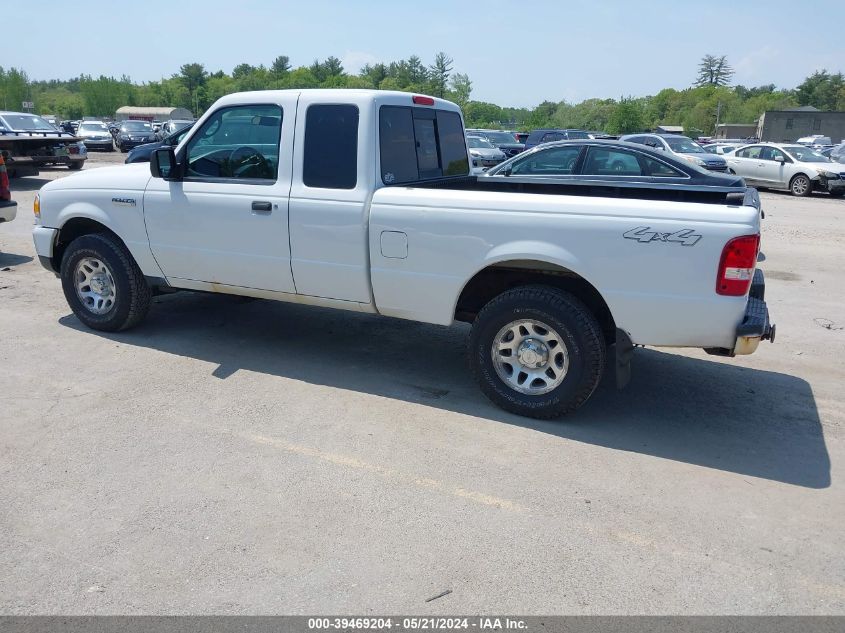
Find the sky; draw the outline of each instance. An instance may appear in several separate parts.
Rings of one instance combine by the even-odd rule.
[[[826,0],[673,0],[557,0],[414,1],[392,0],[327,1],[323,0],[147,0],[133,4],[122,0],[77,0],[71,9],[63,3],[6,0],[2,13],[5,25],[26,24],[28,28],[3,28],[0,66],[24,69],[31,79],[67,79],[83,74],[131,77],[136,83],[172,76],[183,63],[200,62],[210,71],[230,71],[239,63],[268,66],[277,55],[288,55],[295,67],[334,55],[342,60],[346,72],[356,72],[366,63],[398,60],[416,54],[428,65],[439,50],[454,58],[454,71],[468,74],[473,83],[472,99],[507,106],[532,107],[544,100],[577,102],[594,97],[646,96],[667,87],[682,89],[694,82],[698,62],[704,54],[726,55],[736,71],[733,83],[748,86],[771,84],[792,89],[814,70],[845,71],[845,38],[840,35],[845,18],[845,2]],[[45,19],[51,14],[61,27]]]

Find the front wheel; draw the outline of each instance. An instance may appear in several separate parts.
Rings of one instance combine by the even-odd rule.
[[[790,181],[790,191],[794,196],[803,197],[809,196],[812,191],[812,183],[806,175],[802,174],[798,174]]]
[[[502,408],[517,414],[540,419],[556,418],[576,410],[586,402],[598,385],[604,370],[606,350],[601,328],[594,316],[581,301],[569,293],[545,286],[527,286],[508,291],[495,298],[480,311],[473,325],[469,345],[470,367],[482,390],[489,399]]]
[[[67,164],[68,169],[73,170],[79,170],[81,169],[83,165],[83,161],[69,161]]]
[[[62,258],[61,269],[62,286],[67,302],[79,320],[92,329],[113,332],[127,329],[136,325],[145,317],[150,305],[151,291],[143,275],[131,255],[121,243],[107,234],[92,234],[79,237],[69,244]]]

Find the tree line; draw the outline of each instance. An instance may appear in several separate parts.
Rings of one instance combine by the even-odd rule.
[[[0,105],[7,110],[20,110],[22,101],[33,101],[36,112],[53,114],[63,119],[78,119],[84,116],[110,117],[123,105],[184,107],[199,115],[220,97],[237,91],[296,88],[366,88],[399,90],[430,94],[452,100],[462,107],[468,127],[487,127],[526,130],[544,127],[556,127],[606,131],[615,134],[648,130],[660,124],[683,125],[689,135],[712,134],[716,123],[754,123],[764,111],[810,105],[823,110],[845,110],[845,79],[841,72],[816,71],[794,89],[781,89],[772,84],[754,87],[729,86],[733,71],[725,57],[704,56],[691,87],[680,90],[667,88],[654,95],[639,97],[622,96],[618,99],[588,99],[579,103],[544,101],[534,108],[512,108],[471,99],[473,85],[468,75],[454,71],[454,60],[442,51],[428,65],[416,54],[398,61],[365,65],[358,73],[347,73],[337,56],[295,68],[286,55],[277,56],[268,66],[240,63],[229,74],[221,70],[210,72],[200,63],[184,63],[178,73],[158,81],[135,83],[128,77],[82,75],[70,80],[30,80],[23,69],[0,67]]]

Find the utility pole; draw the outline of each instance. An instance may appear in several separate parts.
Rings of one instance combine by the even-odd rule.
[[[716,132],[718,127],[720,123],[720,113],[722,105],[720,100],[717,102],[716,123],[716,129],[714,129],[714,133]]]

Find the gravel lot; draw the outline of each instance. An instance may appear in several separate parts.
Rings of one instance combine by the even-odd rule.
[[[631,386],[620,393],[605,383],[579,415],[546,424],[506,414],[486,401],[465,371],[463,340],[467,331],[234,297],[184,293],[158,298],[147,321],[136,330],[112,336],[84,329],[66,306],[58,280],[38,265],[29,234],[33,196],[44,182],[70,173],[58,168],[11,182],[20,217],[0,228],[0,478],[0,612],[21,614],[214,613],[366,613],[845,614],[845,496],[843,490],[845,399],[845,202],[818,195],[806,200],[764,192],[767,298],[779,336],[750,357],[722,361],[698,351],[638,350]],[[117,154],[93,154],[85,169],[124,160]],[[425,603],[448,588],[453,593]]]

